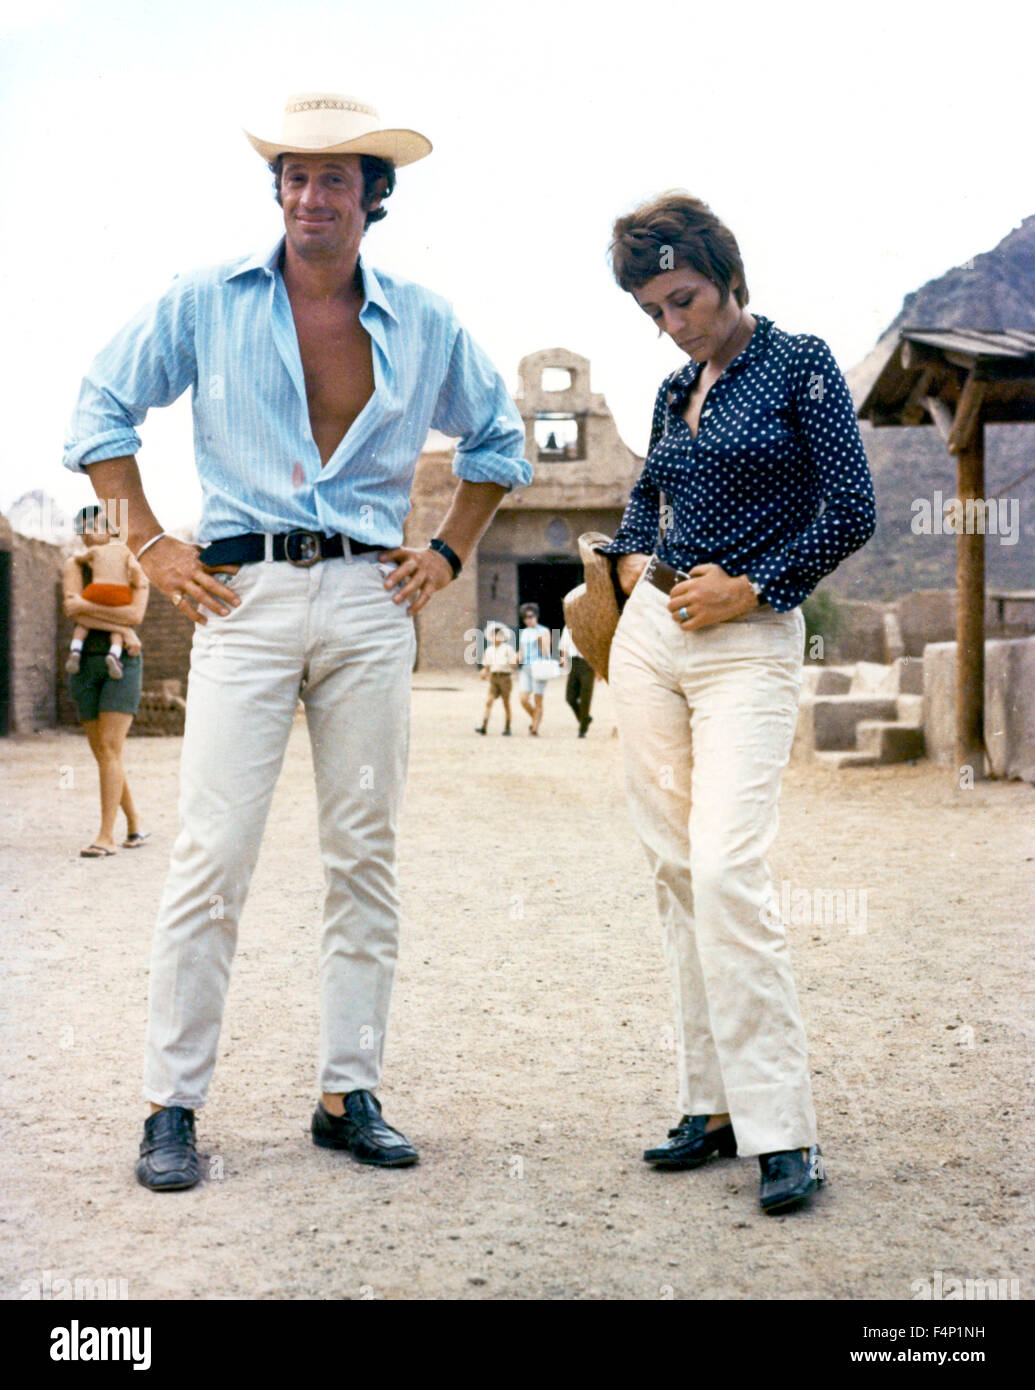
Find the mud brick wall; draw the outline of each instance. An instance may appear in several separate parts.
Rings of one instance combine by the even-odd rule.
[[[10,646],[8,654],[11,697],[10,726],[13,733],[28,733],[55,725],[57,713],[55,696],[56,678],[56,634],[59,615],[59,578],[63,561],[61,547],[12,532],[5,521],[0,534],[0,547],[11,552]]]

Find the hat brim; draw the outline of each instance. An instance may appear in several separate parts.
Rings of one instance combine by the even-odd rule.
[[[432,144],[427,138],[415,131],[406,129],[388,129],[373,132],[347,141],[332,145],[304,146],[265,141],[248,131],[243,131],[251,145],[268,163],[272,163],[280,154],[332,155],[337,154],[368,154],[389,161],[397,168],[420,160],[432,152]]]

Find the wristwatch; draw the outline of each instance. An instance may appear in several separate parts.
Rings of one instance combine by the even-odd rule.
[[[461,573],[462,563],[456,553],[445,541],[437,537],[432,537],[427,546],[443,556],[452,570],[454,579]]]

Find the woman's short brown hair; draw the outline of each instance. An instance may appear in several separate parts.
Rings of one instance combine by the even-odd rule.
[[[720,290],[720,304],[725,306],[733,278],[739,275],[740,285],[732,291],[741,308],[748,303],[749,295],[739,247],[733,234],[703,201],[683,191],[675,190],[663,194],[615,221],[609,250],[615,277],[622,290],[631,291],[666,271],[679,268],[690,268],[709,279]]]

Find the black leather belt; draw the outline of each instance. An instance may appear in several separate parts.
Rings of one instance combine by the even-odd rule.
[[[666,594],[670,593],[676,583],[688,578],[687,574],[675,568],[660,560],[656,555],[652,555],[644,573],[644,579]]]
[[[323,559],[342,557],[347,553],[361,553],[384,550],[386,546],[359,542],[337,534],[333,535],[301,529],[296,529],[284,534],[273,535],[272,558],[276,561],[286,561],[294,566],[308,567]],[[248,533],[215,541],[200,551],[199,560],[206,566],[253,563],[263,561],[266,553],[266,536],[261,533]]]

